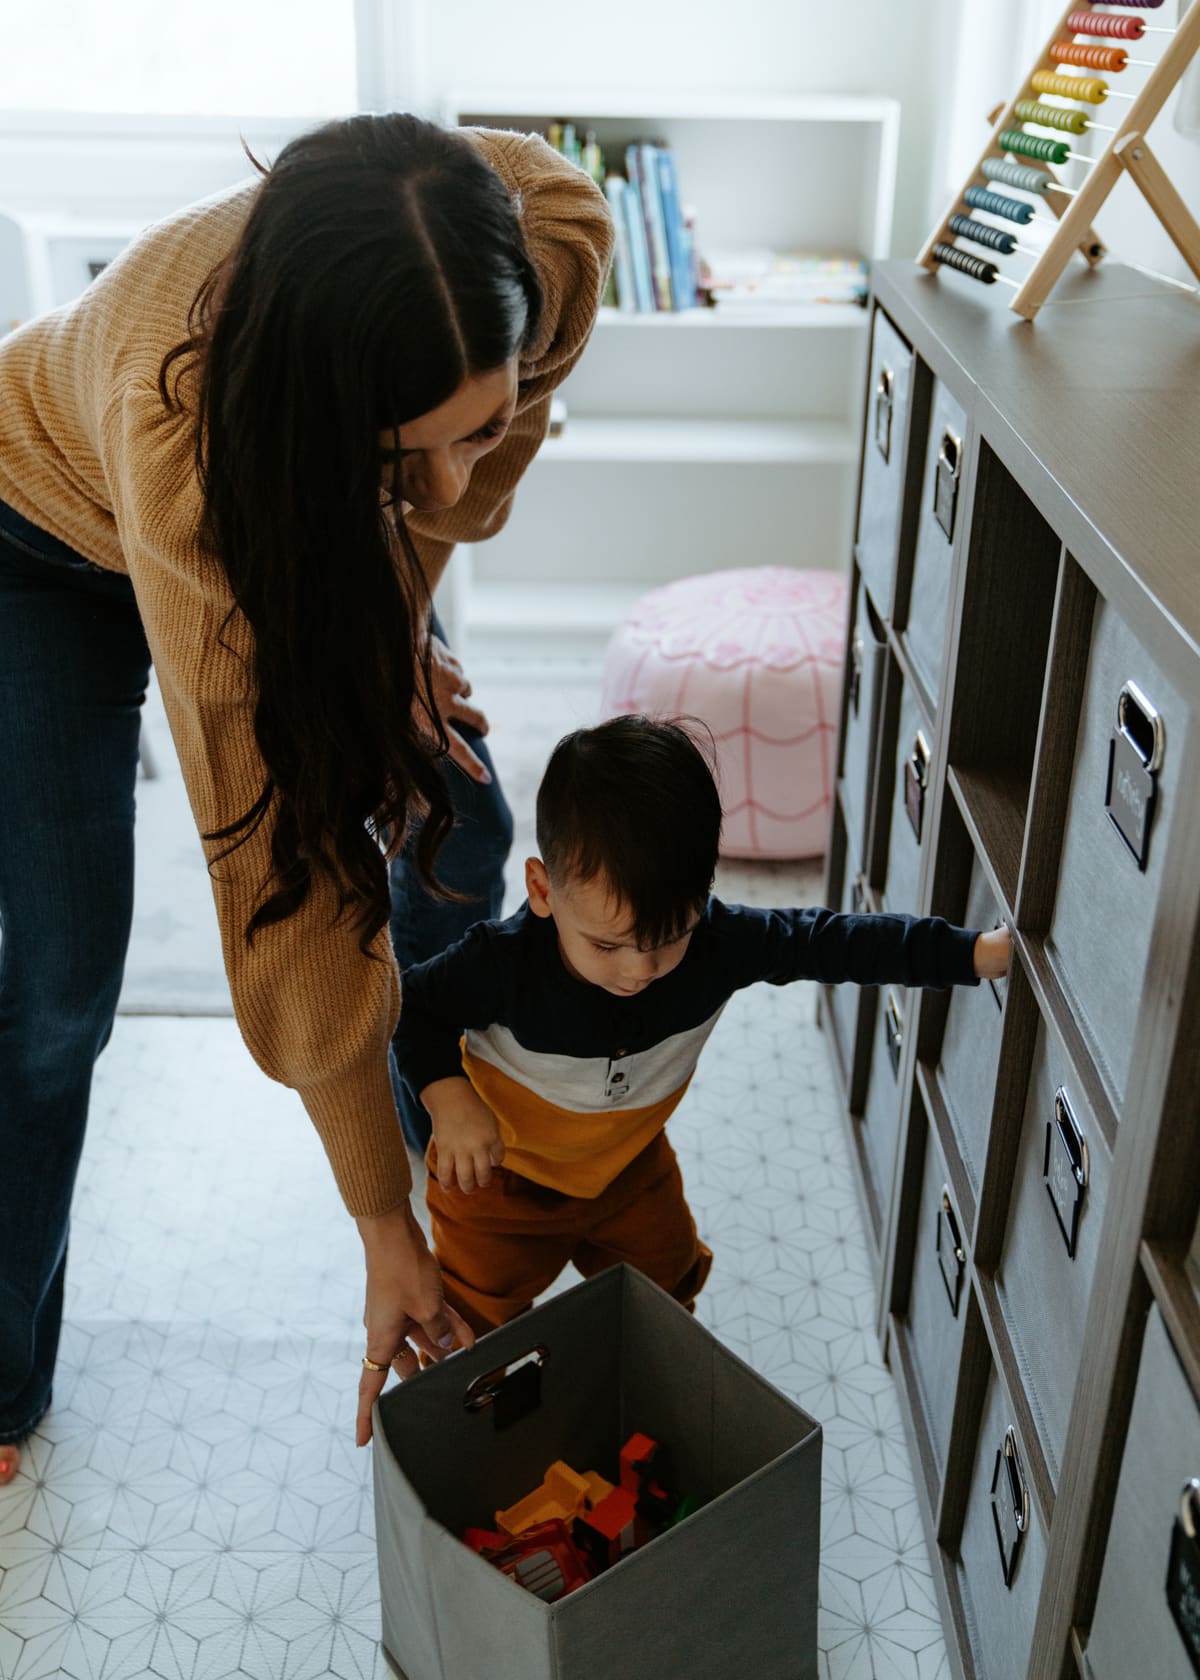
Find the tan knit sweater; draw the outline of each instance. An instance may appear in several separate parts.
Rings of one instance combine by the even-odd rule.
[[[199,539],[202,504],[194,466],[195,416],[167,413],[156,388],[164,352],[186,337],[187,313],[202,282],[237,239],[258,183],[206,200],[151,228],[74,303],[31,323],[0,342],[0,500],[101,566],[131,576],[198,828],[210,833],[241,817],[261,792],[264,776],[243,660],[252,636],[240,617],[217,639],[232,601],[221,566]],[[334,894],[327,882],[318,885],[301,911],[246,943],[243,931],[270,868],[266,827],[214,869],[213,887],[236,1014],[250,1052],[266,1074],[298,1091],[323,1141],[346,1205],[355,1214],[381,1213],[399,1204],[410,1190],[410,1176],[389,1083],[386,1053],[399,1006],[399,986],[386,930],[375,941],[380,963],[361,955],[353,929],[334,922]],[[515,487],[546,434],[550,394],[578,360],[593,326],[611,252],[611,229],[603,196],[585,175],[537,138],[483,130],[471,137],[519,203],[526,241],[545,291],[546,306],[538,341],[520,367],[521,396],[515,421],[501,445],[477,464],[464,499],[451,511],[408,519],[429,575],[435,582],[455,542],[484,540],[505,524]]]

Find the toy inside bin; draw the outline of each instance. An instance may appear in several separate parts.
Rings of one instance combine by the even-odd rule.
[[[640,1274],[623,1265],[587,1281],[382,1397],[375,1412],[375,1491],[384,1648],[394,1671],[406,1680],[626,1680],[639,1676],[718,1680],[742,1671],[762,1680],[815,1680],[821,1437],[819,1425],[719,1344],[696,1320]],[[552,1604],[521,1588],[456,1537],[530,1494],[556,1460],[585,1470],[617,1464],[622,1445],[638,1430],[670,1446],[673,1471],[700,1509],[606,1571]]]

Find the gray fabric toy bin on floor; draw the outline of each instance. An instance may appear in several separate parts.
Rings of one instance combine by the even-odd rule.
[[[816,1680],[821,1427],[735,1357],[664,1292],[627,1266],[618,1266],[560,1296],[382,1397],[374,1413],[375,1504],[385,1653],[402,1680],[675,1680]],[[531,1492],[557,1458],[615,1480],[620,1447],[637,1431],[668,1447],[676,1486],[707,1501],[695,1514],[554,1605],[545,1603],[508,1579],[455,1538],[469,1525],[493,1526],[493,1513]],[[494,1407],[467,1410],[465,1392],[479,1378],[520,1361],[536,1349],[544,1350],[537,1404],[499,1429]]]

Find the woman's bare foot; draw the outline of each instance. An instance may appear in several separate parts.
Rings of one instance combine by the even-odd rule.
[[[19,1470],[21,1456],[19,1447],[14,1444],[0,1444],[0,1486],[4,1486],[13,1480]]]

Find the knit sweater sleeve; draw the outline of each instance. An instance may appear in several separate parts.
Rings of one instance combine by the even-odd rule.
[[[467,130],[468,136],[506,185],[517,204],[527,247],[543,288],[543,310],[537,336],[521,357],[517,406],[513,422],[502,443],[476,464],[466,494],[454,508],[433,514],[409,513],[406,522],[431,584],[436,584],[456,542],[479,543],[498,533],[509,517],[517,484],[546,438],[551,394],[576,365],[590,337],[607,279],[613,248],[612,222],[604,196],[584,172],[552,149],[541,137],[488,130]]]
[[[319,878],[304,906],[285,921],[260,931],[249,945],[244,931],[270,873],[270,816],[244,843],[222,858],[223,843],[204,842],[238,1026],[255,1061],[272,1078],[297,1090],[315,1124],[350,1213],[373,1215],[400,1204],[410,1190],[410,1175],[388,1077],[388,1044],[399,1006],[398,979],[385,928],[366,956],[348,919],[337,920],[333,884]],[[115,395],[104,415],[102,452],[123,551],[147,635],[196,823],[202,836],[235,823],[264,790],[265,768],[254,735],[251,672],[252,631],[233,605],[223,570],[200,538],[200,502],[191,425],[167,412],[152,384],[132,382]]]

